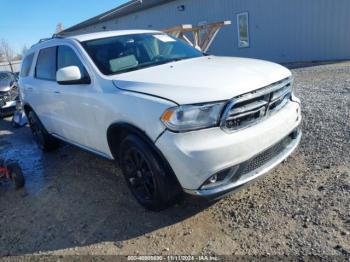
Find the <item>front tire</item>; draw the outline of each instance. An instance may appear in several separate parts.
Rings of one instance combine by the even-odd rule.
[[[34,111],[30,111],[27,116],[28,120],[33,136],[34,139],[37,144],[42,150],[47,152],[52,151],[58,148],[59,144],[59,140],[55,138],[47,132],[45,128]]]
[[[168,207],[169,207],[178,201],[182,192],[177,180],[156,152],[146,143],[136,135],[128,135],[122,142],[120,148],[120,165],[129,188],[139,203],[147,209],[155,211],[159,211]]]

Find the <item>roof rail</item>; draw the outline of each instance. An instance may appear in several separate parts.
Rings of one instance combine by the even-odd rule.
[[[38,44],[52,39],[59,38],[64,38],[64,36],[59,34],[53,34],[51,38],[44,38],[40,39],[37,43],[34,44],[30,47],[33,47]]]
[[[52,38],[43,38],[39,40],[38,43],[41,43],[51,39]]]
[[[60,33],[56,33],[52,35],[52,38],[64,38],[64,35],[61,35]]]

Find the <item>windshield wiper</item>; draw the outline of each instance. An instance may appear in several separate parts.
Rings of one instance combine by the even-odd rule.
[[[173,62],[175,62],[187,59],[188,58],[174,58],[172,59],[165,60],[161,61],[158,61],[154,63],[147,65],[149,66],[153,66],[165,64]]]
[[[188,59],[187,57],[183,58],[177,58],[166,60],[156,62],[148,64],[143,64],[133,67],[118,71],[119,72],[115,72],[115,74],[119,74],[128,72],[135,71],[137,70],[146,68],[155,66],[169,63],[174,62],[175,62],[183,60]]]
[[[119,71],[114,73],[114,74],[118,74],[134,71],[141,69],[148,68],[146,67],[151,67],[157,65],[164,64],[162,63],[154,63],[150,64],[145,64],[141,65],[143,64],[137,66],[125,69]]]

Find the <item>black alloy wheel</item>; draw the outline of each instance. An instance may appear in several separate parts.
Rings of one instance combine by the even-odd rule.
[[[34,111],[30,111],[27,116],[28,117],[28,121],[33,135],[34,141],[36,142],[40,149],[47,152],[52,151],[58,148],[59,144],[59,140],[54,137],[48,133],[38,117],[35,113]]]
[[[126,182],[132,193],[141,205],[150,210],[159,211],[168,207],[174,204],[180,200],[182,195],[182,190],[175,176],[169,169],[158,153],[146,142],[136,135],[132,134],[125,137],[120,146],[119,155],[120,165],[124,175]]]
[[[148,202],[154,200],[155,194],[155,188],[154,175],[150,164],[148,160],[144,155],[138,148],[132,147],[127,150],[124,155],[125,171],[125,176],[135,196],[139,202]]]
[[[32,132],[33,138],[34,140],[41,149],[44,149],[44,135],[38,119],[33,111],[31,111],[28,115],[28,121]]]

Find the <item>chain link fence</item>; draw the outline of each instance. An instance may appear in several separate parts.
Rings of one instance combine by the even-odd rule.
[[[22,61],[20,60],[16,60],[18,61],[12,61],[11,63],[13,71],[14,72],[19,72],[20,70],[20,66]],[[11,67],[9,63],[7,62],[0,62],[0,71],[11,71]]]

